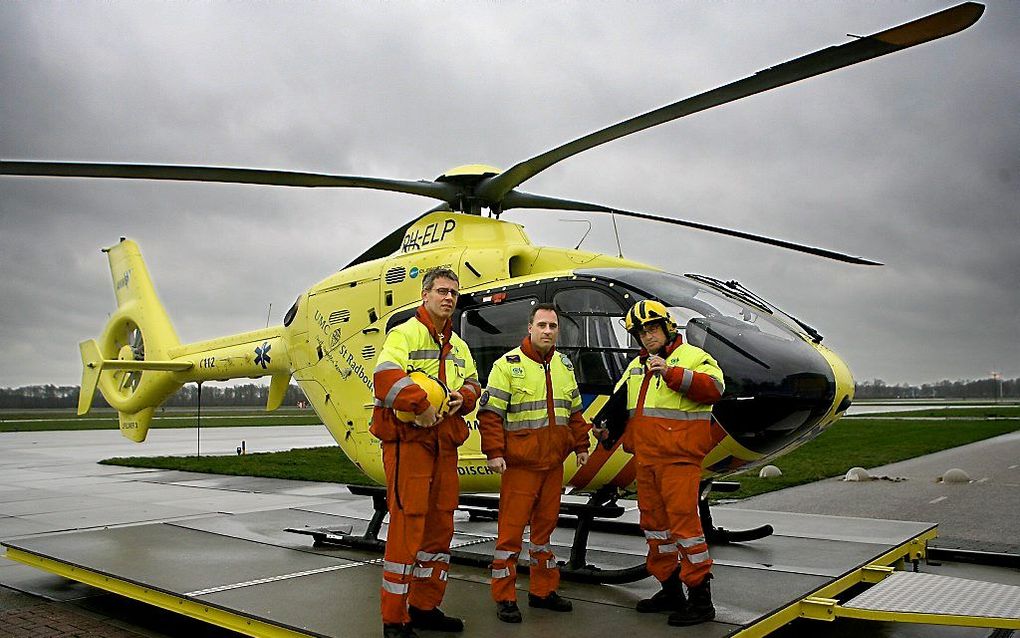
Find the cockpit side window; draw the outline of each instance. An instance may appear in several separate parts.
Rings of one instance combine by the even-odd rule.
[[[534,298],[526,298],[498,304],[470,309],[463,311],[459,333],[468,344],[477,367],[480,381],[484,387],[487,383],[487,378],[492,366],[496,359],[519,345],[527,332],[528,320],[531,309],[538,301]]]
[[[555,293],[553,300],[560,312],[560,331],[557,348],[573,360],[577,380],[582,392],[604,392],[612,389],[638,348],[623,328],[622,319],[626,310],[620,302],[608,293],[597,288],[584,286],[565,288]]]

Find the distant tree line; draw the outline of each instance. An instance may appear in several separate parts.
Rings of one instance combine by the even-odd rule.
[[[80,390],[80,386],[58,386],[49,384],[26,386],[15,388],[0,388],[0,408],[30,409],[35,408],[72,408],[77,406]],[[210,384],[202,384],[202,406],[263,406],[267,403],[269,386],[252,383],[227,387]],[[197,405],[197,384],[186,384],[162,405],[177,407],[188,407]],[[300,401],[307,401],[298,385],[290,384],[282,405],[295,406]],[[110,407],[98,390],[93,401],[93,407]]]
[[[879,379],[856,384],[856,399],[912,398],[977,399],[1012,398],[1020,397],[1020,378],[1008,379],[995,379],[989,378],[976,380],[944,380],[933,383],[920,385],[902,384],[890,385]]]
[[[947,380],[922,385],[900,384],[890,385],[879,379],[856,384],[856,399],[916,398],[973,399],[1020,398],[1020,378],[1009,379]],[[49,384],[26,386],[15,388],[0,388],[0,408],[68,408],[77,407],[80,386],[58,386]],[[202,406],[265,406],[268,396],[268,386],[253,383],[226,387],[204,383],[202,390]],[[197,385],[187,384],[165,402],[165,406],[184,407],[197,405]],[[295,406],[306,400],[298,385],[290,384],[282,405]],[[110,407],[98,391],[93,402],[93,407]]]

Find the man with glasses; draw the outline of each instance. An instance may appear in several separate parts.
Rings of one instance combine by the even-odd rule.
[[[375,405],[370,430],[381,442],[386,477],[389,523],[382,575],[381,608],[385,638],[416,638],[414,628],[456,632],[463,631],[463,620],[445,615],[439,608],[445,592],[453,531],[453,513],[458,504],[457,448],[466,440],[469,432],[463,417],[474,409],[480,390],[475,364],[466,344],[452,329],[452,317],[459,295],[459,277],[447,267],[430,270],[422,280],[422,303],[414,317],[392,329],[387,335],[374,372]],[[422,371],[449,390],[449,409],[444,413],[430,402],[427,392],[408,375],[413,371]],[[394,411],[413,414],[413,420],[404,423]]]
[[[648,542],[647,569],[660,581],[662,589],[651,597],[637,602],[637,612],[671,611],[667,624],[677,626],[693,625],[713,619],[716,615],[710,592],[711,560],[699,517],[698,506],[701,466],[706,454],[725,436],[711,416],[712,405],[721,398],[724,388],[723,373],[710,354],[685,342],[664,304],[653,300],[645,300],[635,304],[625,315],[625,328],[642,344],[642,350],[624,372],[630,416],[623,437],[623,448],[635,455],[640,523]],[[681,583],[688,587],[686,598]]]
[[[572,603],[558,595],[559,569],[550,544],[550,537],[558,521],[564,462],[571,452],[575,453],[578,467],[587,463],[589,445],[588,426],[582,415],[582,404],[572,364],[565,355],[554,351],[559,329],[558,315],[554,305],[543,302],[532,308],[527,335],[520,346],[497,359],[488,378],[488,385],[479,402],[479,425],[483,451],[488,459],[488,467],[502,475],[498,519],[498,533],[492,565],[491,589],[499,621],[520,624],[522,615],[516,601],[516,570],[525,526],[530,523],[530,565],[529,606],[560,612],[571,612]]]

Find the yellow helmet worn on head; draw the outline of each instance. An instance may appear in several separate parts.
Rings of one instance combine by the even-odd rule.
[[[625,327],[628,332],[633,334],[637,329],[647,324],[659,321],[664,323],[667,333],[672,334],[676,332],[678,328],[664,304],[655,300],[643,300],[633,305],[628,311],[625,317]]]
[[[439,416],[449,411],[449,392],[447,387],[438,379],[422,371],[416,370],[408,374],[412,381],[426,392],[429,402]],[[416,415],[412,412],[398,411],[394,410],[394,414],[398,420],[407,423],[414,421]]]

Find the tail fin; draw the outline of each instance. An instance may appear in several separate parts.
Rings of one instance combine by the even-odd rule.
[[[83,363],[82,389],[79,401],[79,415],[87,411],[97,384],[106,400],[119,412],[121,433],[133,441],[144,441],[154,409],[184,384],[173,372],[190,369],[194,364],[171,361],[170,350],[181,344],[157,295],[137,244],[124,238],[118,244],[104,251],[108,254],[118,308],[111,316],[99,341],[89,340],[80,345]]]
[[[83,415],[89,410],[97,386],[109,404],[119,412],[121,434],[133,441],[144,441],[155,409],[187,382],[221,381],[232,378],[252,378],[272,376],[267,409],[272,410],[279,406],[285,396],[292,370],[282,327],[273,327],[185,345],[181,344],[157,295],[138,247],[133,241],[122,239],[117,245],[104,251],[108,253],[118,307],[112,315],[99,339],[80,343],[83,371],[78,413]]]

